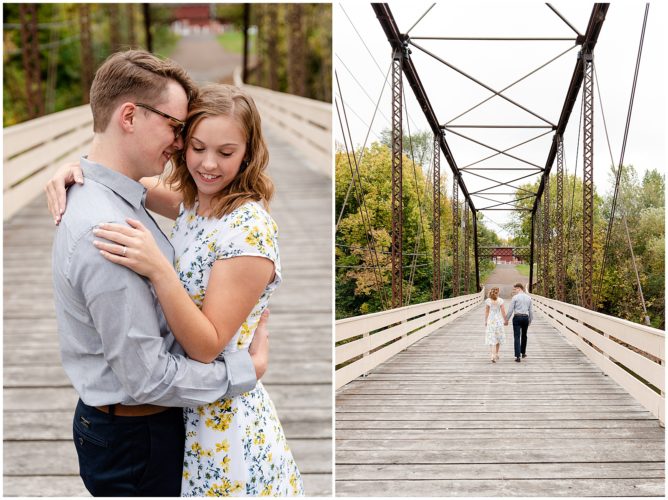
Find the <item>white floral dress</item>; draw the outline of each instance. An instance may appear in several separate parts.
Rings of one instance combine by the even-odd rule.
[[[504,303],[503,299],[499,297],[495,302],[490,298],[485,299],[485,305],[490,307],[485,334],[485,344],[488,345],[505,344],[504,318],[501,312],[501,307]]]
[[[262,384],[259,382],[253,390],[230,399],[222,399],[209,405],[184,409],[186,436],[181,496],[292,496],[304,494],[301,477],[288,446],[274,406]],[[180,279],[193,300],[201,309],[211,269],[216,260],[244,256],[260,256],[268,258],[275,263],[275,278],[267,287],[248,317],[225,348],[224,353],[248,348],[262,312],[266,307],[270,296],[282,281],[277,240],[277,225],[259,203],[249,202],[220,219],[197,216],[196,207],[181,210],[172,230],[171,239],[177,257],[175,267]]]

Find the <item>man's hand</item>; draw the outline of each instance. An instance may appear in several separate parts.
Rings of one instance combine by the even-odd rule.
[[[254,334],[253,339],[249,347],[249,353],[255,368],[257,381],[261,379],[268,368],[269,356],[269,333],[267,324],[270,312],[269,309],[265,309],[261,316],[260,320]]]

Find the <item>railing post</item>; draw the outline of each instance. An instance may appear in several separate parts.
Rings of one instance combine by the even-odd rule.
[[[565,301],[565,287],[564,250],[564,244],[563,237],[564,233],[563,222],[563,139],[562,135],[557,135],[557,192],[556,215],[557,244],[556,247],[556,298],[560,301]]]
[[[592,283],[593,279],[593,199],[594,192],[593,179],[593,123],[594,119],[593,72],[593,54],[589,51],[582,53],[584,65],[583,96],[584,103],[583,136],[583,244],[582,248],[583,258],[582,286],[583,308],[593,309]]]
[[[459,269],[459,246],[458,242],[460,221],[459,218],[459,213],[458,194],[459,188],[457,176],[453,175],[452,213],[453,225],[453,260],[452,283],[452,296],[455,297],[460,294]]]
[[[394,51],[392,63],[392,171],[391,175],[392,185],[392,194],[391,198],[392,214],[392,308],[401,307],[403,302],[402,284],[403,280],[402,269],[402,232],[403,218],[402,195],[402,158],[403,154],[402,135],[402,75],[403,51],[399,48]]]
[[[440,227],[440,133],[434,135],[433,196],[433,275],[432,300],[439,300],[441,297],[441,292],[440,285],[441,277],[440,258],[441,254]]]

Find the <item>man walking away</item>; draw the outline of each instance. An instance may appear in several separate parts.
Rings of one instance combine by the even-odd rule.
[[[526,358],[527,334],[528,328],[531,323],[533,318],[532,311],[532,300],[524,291],[524,286],[520,283],[516,283],[513,288],[514,294],[507,312],[504,325],[508,325],[510,317],[513,316],[514,347],[515,361],[520,363],[520,357]]]

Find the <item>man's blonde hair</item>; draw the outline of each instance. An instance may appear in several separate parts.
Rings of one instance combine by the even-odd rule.
[[[171,79],[182,86],[187,96],[189,101],[196,96],[196,86],[183,68],[176,63],[168,59],[161,59],[147,51],[139,50],[128,50],[111,54],[96,72],[90,91],[90,103],[92,111],[94,132],[105,132],[114,110],[124,101],[139,102],[153,106],[161,103],[161,97]]]

